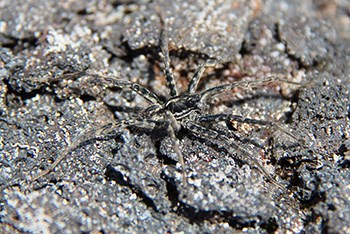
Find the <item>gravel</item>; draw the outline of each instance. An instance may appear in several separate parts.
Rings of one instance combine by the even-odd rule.
[[[0,4],[0,233],[76,233],[80,232],[127,233],[218,233],[247,232],[251,233],[296,232],[350,233],[350,154],[349,47],[349,4],[345,1],[229,1],[94,1],[5,1]],[[276,123],[278,128],[232,122],[231,130],[240,140],[236,142],[258,160],[275,181],[267,180],[239,150],[222,146],[220,141],[196,137],[183,129],[177,134],[186,163],[187,186],[183,183],[181,167],[171,141],[164,131],[138,129],[108,129],[94,136],[98,128],[119,120],[135,117],[140,109],[148,105],[147,101],[127,89],[110,89],[85,77],[66,77],[82,71],[125,79],[143,85],[165,100],[168,96],[159,44],[162,29],[168,33],[171,66],[180,91],[186,89],[188,80],[200,63],[210,58],[221,62],[215,68],[207,68],[199,85],[201,89],[241,80],[274,76],[303,84],[275,83],[245,90],[237,89],[210,99],[210,114],[228,113]],[[50,165],[62,154],[67,154],[53,171],[33,182],[32,178]],[[217,129],[227,131],[226,125],[217,125]]]

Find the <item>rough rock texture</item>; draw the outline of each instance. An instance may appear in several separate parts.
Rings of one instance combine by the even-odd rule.
[[[281,0],[221,1],[217,0],[197,1],[99,1],[95,0],[65,1],[8,1],[0,1],[0,233],[75,233],[84,232],[125,233],[230,233],[237,231],[256,233],[286,232],[327,233],[350,233],[350,94],[350,31],[349,4],[347,0],[331,1],[285,1]],[[139,116],[140,110],[150,104],[130,89],[110,88],[85,76],[79,76],[81,71],[115,77],[138,83],[155,93],[162,101],[169,98],[160,46],[162,29],[166,31],[169,38],[170,64],[180,91],[186,90],[189,80],[200,63],[210,58],[221,62],[214,67],[207,68],[199,85],[200,90],[224,84],[273,76],[302,84],[275,82],[248,89],[238,88],[209,99],[208,114],[228,113],[274,123],[280,127],[271,127],[235,121],[225,124],[206,124],[223,134],[229,132],[237,147],[229,147],[221,141],[205,135],[199,136],[185,129],[177,132],[181,150],[186,162],[186,174],[182,173],[174,147],[162,125],[154,129],[142,128],[100,128],[124,119],[132,119]],[[35,181],[30,180],[61,156],[66,154],[65,158],[49,173]],[[268,180],[242,152],[242,148],[255,158],[273,179]]]

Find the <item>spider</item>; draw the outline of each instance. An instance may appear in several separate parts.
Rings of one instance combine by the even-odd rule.
[[[140,111],[137,118],[123,119],[103,126],[92,134],[96,136],[102,134],[108,129],[114,129],[118,132],[123,129],[136,127],[140,129],[149,130],[153,130],[160,127],[166,131],[172,142],[172,147],[178,158],[183,174],[183,185],[186,186],[186,165],[184,157],[180,149],[180,143],[176,135],[182,128],[185,129],[197,138],[222,142],[227,152],[252,166],[257,168],[266,178],[270,182],[282,187],[264,168],[260,163],[258,159],[245,149],[243,144],[237,141],[237,137],[228,128],[224,131],[208,127],[209,123],[213,123],[224,122],[229,123],[233,121],[244,123],[268,126],[278,128],[286,134],[293,137],[290,133],[286,131],[273,122],[248,118],[239,115],[227,114],[208,114],[208,107],[207,100],[212,97],[221,93],[237,88],[257,87],[270,82],[277,81],[300,85],[301,84],[283,80],[277,77],[269,77],[251,81],[240,81],[209,88],[203,91],[197,91],[198,84],[206,67],[214,66],[220,62],[213,59],[208,59],[203,63],[197,67],[193,76],[190,80],[187,89],[183,94],[179,94],[173,75],[170,68],[170,61],[168,45],[168,37],[163,29],[160,44],[164,62],[164,71],[170,96],[166,101],[161,101],[159,97],[148,89],[136,83],[121,79],[83,72],[69,76],[67,78],[87,76],[91,78],[91,82],[105,85],[111,88],[126,88],[130,89],[148,101],[150,105]],[[33,177],[31,181],[34,181],[44,176],[54,170],[57,165],[72,151],[86,143],[97,139],[99,137],[93,138],[90,133],[82,136],[80,140],[70,146],[45,170]]]

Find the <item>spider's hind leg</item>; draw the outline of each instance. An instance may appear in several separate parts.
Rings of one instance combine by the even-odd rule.
[[[178,157],[178,159],[182,169],[182,177],[183,185],[185,188],[187,184],[186,175],[186,167],[184,157],[180,149],[180,144],[179,140],[176,136],[175,132],[177,132],[180,128],[181,127],[179,123],[177,121],[174,116],[171,112],[167,111],[166,114],[169,124],[167,130],[168,133],[173,143],[174,150]]]
[[[219,146],[224,148],[228,153],[232,155],[236,155],[239,160],[246,163],[251,166],[253,166],[259,170],[266,179],[277,186],[283,190],[285,190],[285,187],[275,180],[266,170],[261,164],[257,158],[256,158],[241,145],[233,139],[231,138],[229,134],[223,131],[215,130],[204,127],[197,123],[191,121],[187,121],[184,125],[188,130],[192,132],[195,136],[218,145]]]
[[[202,123],[209,122],[215,122],[222,121],[227,122],[236,121],[242,123],[254,124],[259,125],[270,127],[272,127],[282,132],[288,136],[292,139],[297,140],[295,141],[303,143],[303,139],[298,138],[298,137],[291,133],[281,126],[271,121],[261,120],[249,118],[244,117],[240,115],[226,114],[218,114],[214,115],[208,115],[202,116],[196,120]]]
[[[65,159],[68,155],[70,153],[79,148],[96,141],[108,140],[116,136],[117,134],[118,133],[106,135],[102,133],[106,132],[105,131],[110,129],[114,127],[116,123],[109,123],[105,125],[96,130],[96,129],[86,131],[77,138],[79,139],[74,140],[72,144],[61,152],[59,157],[46,169],[33,177],[29,182],[33,182],[43,177],[52,171],[58,166],[61,161]]]
[[[104,141],[109,140],[115,137],[120,134],[123,129],[135,126],[146,129],[153,129],[161,123],[155,121],[140,119],[132,119],[130,120],[122,120],[118,122],[114,123],[109,123],[100,127],[96,131],[96,129],[89,130],[80,135],[70,146],[66,148],[54,162],[46,169],[33,177],[29,182],[33,182],[43,177],[55,169],[60,162],[66,158],[68,154],[79,148],[92,143],[96,141]]]

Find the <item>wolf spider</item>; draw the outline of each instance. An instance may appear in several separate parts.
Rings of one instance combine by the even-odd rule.
[[[197,90],[198,84],[206,67],[216,65],[217,61],[208,59],[207,61],[197,67],[193,76],[190,80],[187,89],[183,94],[179,94],[173,75],[170,69],[170,61],[167,35],[163,31],[161,38],[161,47],[164,63],[164,71],[170,96],[166,101],[161,101],[158,96],[146,88],[136,83],[116,78],[82,72],[78,74],[73,74],[68,78],[86,76],[92,78],[91,83],[102,84],[111,88],[126,88],[130,89],[138,94],[149,102],[149,106],[141,110],[137,118],[126,119],[120,120],[114,123],[105,125],[98,130],[93,132],[94,135],[98,135],[109,129],[116,129],[117,132],[124,128],[137,128],[147,130],[152,130],[161,127],[165,130],[172,141],[174,152],[178,155],[178,160],[181,166],[183,175],[183,185],[186,185],[186,169],[185,160],[180,148],[180,142],[176,136],[181,128],[186,129],[193,135],[200,139],[209,139],[209,141],[220,141],[224,143],[226,151],[231,154],[240,154],[239,159],[246,162],[251,166],[255,166],[266,178],[269,181],[280,187],[282,187],[264,168],[252,154],[243,148],[242,143],[237,142],[237,136],[232,133],[228,128],[224,131],[207,127],[209,123],[225,122],[228,124],[233,121],[244,123],[268,126],[278,128],[286,134],[292,137],[292,135],[273,122],[248,118],[239,115],[227,114],[208,114],[208,108],[207,99],[224,92],[230,91],[236,88],[244,88],[256,87],[270,82],[277,81],[300,85],[301,84],[283,80],[277,77],[269,77],[251,81],[239,81],[234,83],[226,84],[214,87],[201,91]],[[81,139],[66,149],[59,158],[54,161],[49,167],[34,177],[31,181],[34,181],[44,176],[54,169],[70,152],[80,147],[87,142],[91,142],[99,137],[94,138],[89,134],[85,134]]]

